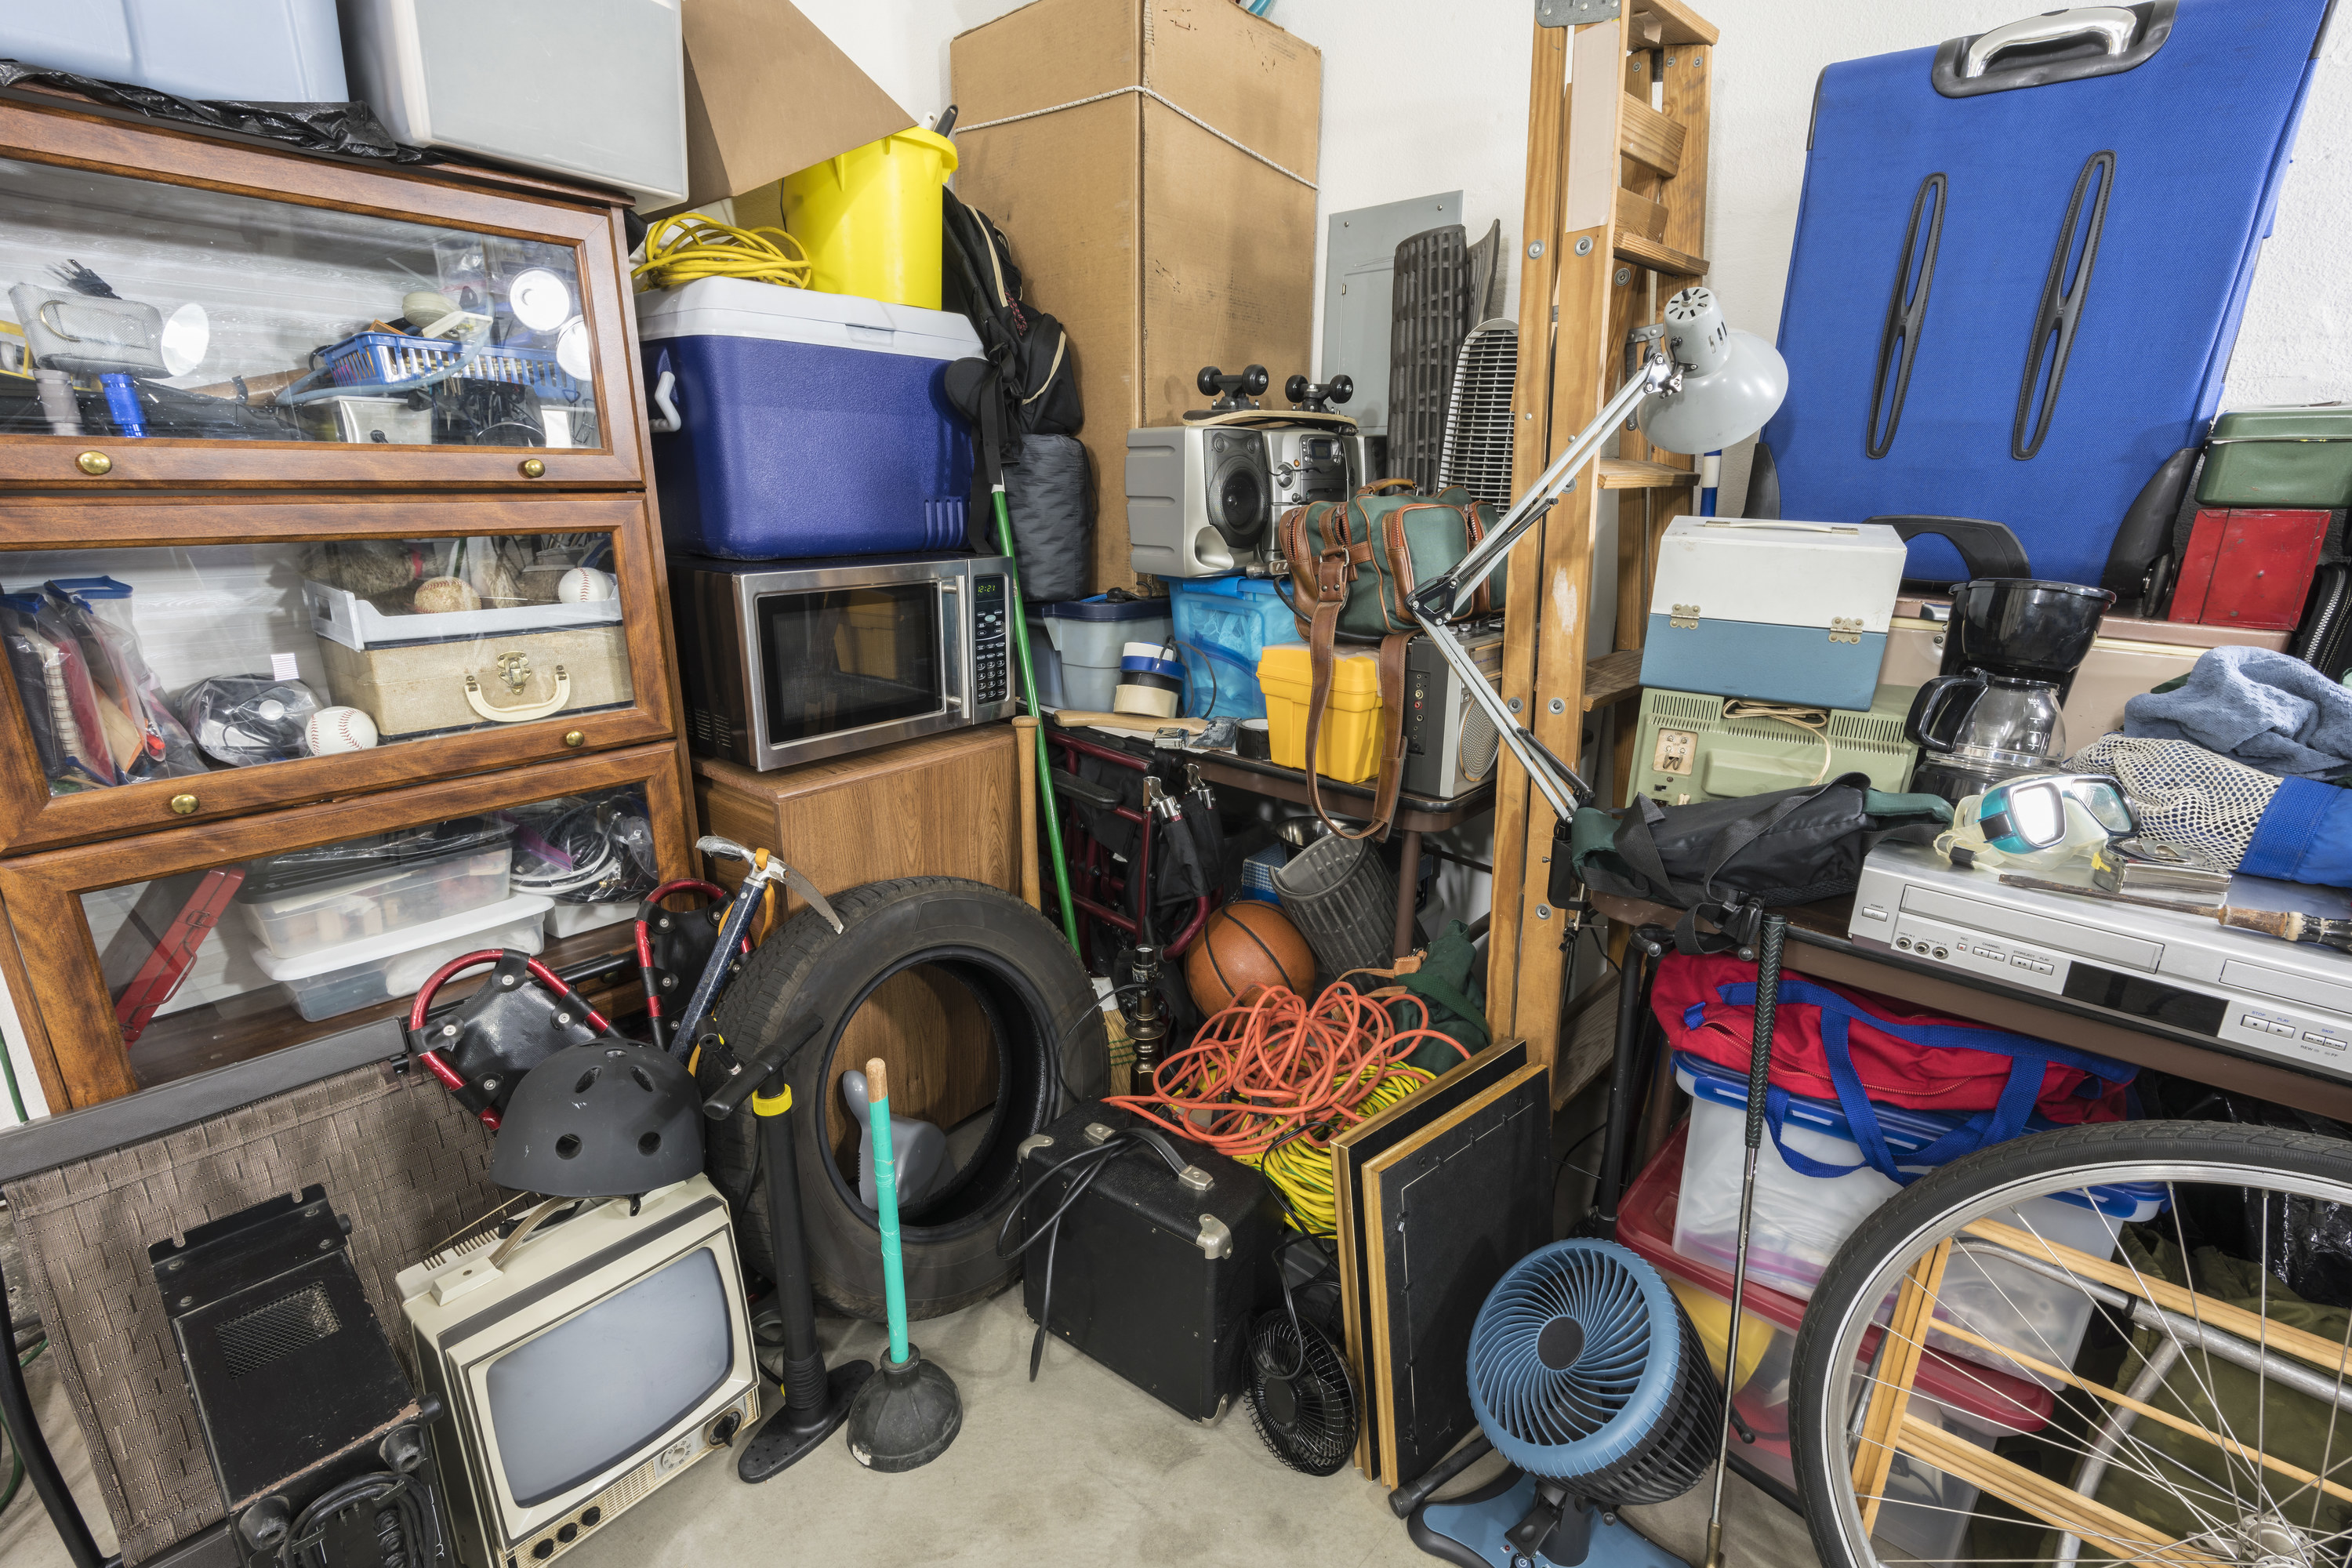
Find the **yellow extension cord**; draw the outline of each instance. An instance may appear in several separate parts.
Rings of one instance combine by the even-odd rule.
[[[699,213],[687,213],[664,221],[646,240],[646,259],[633,268],[633,277],[646,279],[654,289],[667,289],[708,278],[746,279],[793,288],[809,288],[814,269],[801,243],[780,227],[742,228],[719,223]]]
[[[1262,1158],[1243,1163],[1254,1164],[1285,1198],[1294,1225],[1303,1225],[1309,1235],[1335,1237],[1338,1222],[1329,1146],[1311,1134],[1303,1134],[1272,1149]],[[1368,1119],[1433,1081],[1432,1076],[1419,1069],[1395,1065],[1388,1067],[1381,1082],[1357,1107],[1359,1120]]]

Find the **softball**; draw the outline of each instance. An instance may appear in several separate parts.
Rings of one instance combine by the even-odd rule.
[[[320,709],[310,716],[305,727],[305,747],[311,755],[339,754],[373,748],[379,742],[379,733],[376,724],[365,711],[347,706],[332,706]]]
[[[615,581],[610,574],[593,568],[576,567],[566,572],[557,584],[557,600],[566,604],[581,604],[608,601],[615,596]]]

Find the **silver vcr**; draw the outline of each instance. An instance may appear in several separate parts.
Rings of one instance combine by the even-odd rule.
[[[2029,989],[2113,1009],[2202,1035],[2231,1047],[2335,1076],[2352,1078],[2352,955],[2221,926],[2210,917],[2013,887],[1985,868],[1958,869],[1924,846],[1880,846],[1865,860],[1850,919],[1849,938]],[[2229,902],[2241,907],[2345,916],[2347,900],[2342,891],[2242,876],[2232,879]]]

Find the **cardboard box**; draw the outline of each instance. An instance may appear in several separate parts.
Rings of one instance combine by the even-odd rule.
[[[742,194],[911,125],[910,113],[897,104],[788,0],[688,0],[683,13],[689,205]]]
[[[1202,366],[1266,365],[1276,392],[1291,374],[1310,372],[1321,57],[1318,49],[1227,0],[1041,0],[953,39],[950,51],[961,164],[953,188],[1005,230],[1025,279],[1025,300],[1063,321],[1075,345],[1099,503],[1089,591],[1132,586],[1123,491],[1127,431],[1139,426],[1173,423],[1206,404],[1193,382]]]

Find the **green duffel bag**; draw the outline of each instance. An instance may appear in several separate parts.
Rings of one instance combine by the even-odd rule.
[[[1321,501],[1286,510],[1278,526],[1279,549],[1289,563],[1294,588],[1292,607],[1310,653],[1311,688],[1305,745],[1311,804],[1327,826],[1347,837],[1385,836],[1397,806],[1406,741],[1402,714],[1406,641],[1420,629],[1407,601],[1412,591],[1456,565],[1496,520],[1494,508],[1477,503],[1461,487],[1450,487],[1433,498],[1414,493],[1412,480],[1392,479],[1362,487],[1346,502]],[[1383,740],[1370,822],[1359,832],[1341,828],[1322,806],[1315,764],[1331,684],[1335,641],[1379,642],[1379,675],[1384,717]],[[1488,613],[1501,603],[1503,577],[1498,569],[1459,611],[1456,619]]]

